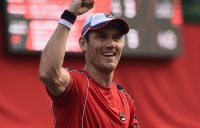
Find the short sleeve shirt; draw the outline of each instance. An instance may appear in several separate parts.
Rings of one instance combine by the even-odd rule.
[[[52,108],[54,116],[55,128],[138,128],[138,123],[135,117],[135,107],[134,102],[132,99],[120,85],[119,87],[116,83],[112,83],[108,89],[108,87],[104,87],[93,80],[88,74],[86,70],[81,71],[73,70],[68,70],[70,75],[70,82],[68,87],[62,95],[58,96],[52,96],[49,92],[49,94],[52,99]]]

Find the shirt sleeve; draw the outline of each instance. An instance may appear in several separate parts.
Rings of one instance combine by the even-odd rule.
[[[70,82],[68,87],[62,94],[58,96],[54,96],[49,93],[48,93],[51,98],[53,102],[53,105],[58,106],[66,106],[70,104],[70,105],[75,104],[81,104],[83,99],[82,97],[85,97],[88,84],[88,79],[86,79],[86,76],[83,71],[74,70],[68,69],[67,69],[70,75]],[[48,92],[48,90],[46,91]]]
[[[73,80],[75,76],[73,75],[74,74],[69,71],[70,77],[70,81],[69,85],[62,94],[61,94],[57,96],[52,95],[46,87],[46,90],[48,94],[52,100],[54,104],[60,104],[67,96],[68,98],[69,92],[73,90],[73,81],[75,80]],[[67,68],[66,70],[68,70]]]

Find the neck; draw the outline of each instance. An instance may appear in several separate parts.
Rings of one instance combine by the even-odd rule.
[[[100,71],[98,70],[93,67],[87,68],[89,67],[85,66],[84,69],[86,69],[90,77],[94,80],[99,84],[105,87],[110,87],[110,86],[112,82],[114,71],[110,72],[111,73]]]

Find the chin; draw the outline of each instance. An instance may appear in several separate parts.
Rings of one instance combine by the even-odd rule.
[[[116,65],[112,64],[107,64],[103,66],[102,65],[101,70],[106,73],[110,73],[114,71],[116,69]]]

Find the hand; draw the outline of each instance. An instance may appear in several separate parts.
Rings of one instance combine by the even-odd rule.
[[[71,12],[77,16],[83,14],[87,12],[94,7],[94,5],[95,1],[93,0],[72,0],[72,1],[67,10]]]

